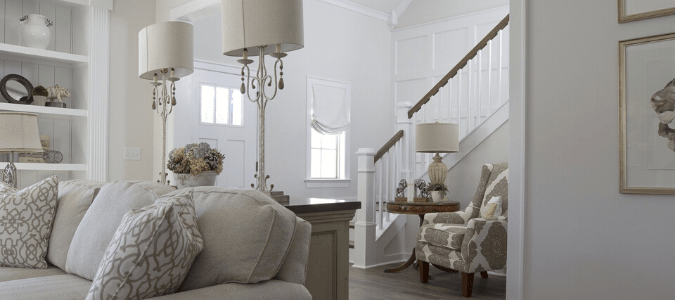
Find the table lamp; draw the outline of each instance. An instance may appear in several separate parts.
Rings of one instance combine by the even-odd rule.
[[[3,181],[13,187],[16,187],[16,167],[13,162],[14,152],[22,153],[39,152],[43,151],[39,135],[37,118],[36,114],[20,112],[0,112],[0,152],[6,153],[10,152],[10,161],[3,171]]]
[[[459,151],[459,125],[448,123],[437,123],[425,123],[416,125],[416,152],[425,153],[437,153],[433,158],[434,161],[428,166],[428,173],[431,184],[444,184],[447,175],[448,167],[442,162],[442,158],[438,153],[453,153]]]

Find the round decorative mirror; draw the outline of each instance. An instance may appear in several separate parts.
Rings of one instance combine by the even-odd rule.
[[[5,99],[10,103],[21,104],[29,104],[33,102],[33,98],[32,93],[33,87],[31,83],[24,77],[20,75],[16,74],[9,74],[3,78],[0,82],[0,92]]]

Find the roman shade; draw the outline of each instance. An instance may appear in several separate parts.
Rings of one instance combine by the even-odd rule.
[[[325,134],[340,134],[349,128],[350,122],[350,105],[347,93],[347,89],[316,84],[315,83],[312,87],[311,112],[311,126],[320,133]]]

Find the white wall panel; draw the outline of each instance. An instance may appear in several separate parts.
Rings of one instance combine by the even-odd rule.
[[[427,51],[427,37],[425,34],[424,36],[420,36],[396,41],[395,45],[396,59],[396,74],[403,74],[416,71],[420,71],[426,69],[427,67],[428,56],[426,55]]]
[[[55,15],[54,20],[55,28],[53,37],[54,49],[56,51],[70,53],[72,53],[71,40],[72,33],[71,32],[72,14],[72,10],[69,8],[57,6],[55,9]]]
[[[4,38],[4,42],[8,44],[17,45],[21,45],[20,29],[19,20],[23,16],[23,2],[20,0],[6,0],[4,20],[5,24]]]
[[[448,70],[453,67],[470,51],[469,44],[468,28],[465,27],[436,33],[433,34],[434,40],[433,58],[434,56],[433,67],[436,69]]]

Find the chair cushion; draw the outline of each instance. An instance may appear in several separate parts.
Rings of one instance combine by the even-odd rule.
[[[56,275],[62,275],[67,273],[55,266],[51,265],[48,268],[44,269],[16,268],[12,267],[0,267],[0,282],[30,278],[42,277]]]
[[[157,199],[155,204],[136,210],[132,210],[125,215],[101,262],[86,299],[123,299],[138,298],[142,299],[169,294],[176,292],[185,278],[194,259],[203,248],[203,241],[196,224],[192,191],[184,191],[174,196]]]
[[[118,182],[111,182],[104,185],[85,214],[76,231],[67,254],[66,272],[91,280],[93,279],[109,243],[112,239],[124,215],[132,209],[137,209],[152,204],[162,195],[175,191],[173,187],[157,183],[133,181],[122,181]]]
[[[454,250],[461,250],[462,242],[467,229],[466,227],[449,224],[438,223],[436,224],[425,225],[420,227],[417,240],[420,242],[425,242],[429,244]]]
[[[502,204],[502,215],[506,215],[508,208],[508,163],[501,163],[497,164],[494,164],[489,178],[480,209],[481,211],[480,217],[483,218],[487,217],[483,215],[484,209],[492,198],[496,196],[500,196]]]
[[[437,246],[424,242],[418,242],[415,249],[415,255],[418,260],[425,261],[435,265],[453,269],[459,271],[464,271],[465,265],[460,250],[453,250],[445,247]]]
[[[193,189],[198,226],[206,247],[196,258],[180,290],[185,291],[231,282],[242,283],[255,283],[273,278],[278,272],[289,250],[295,232],[296,220],[295,214],[264,194],[251,189],[228,189],[220,187],[198,187]]]
[[[0,266],[7,267],[21,267],[46,269],[48,265],[45,259],[47,254],[50,236],[57,204],[58,188],[58,179],[55,175],[21,190],[5,187],[5,192],[0,195]]]
[[[42,300],[46,299],[53,300],[61,300],[84,299],[92,282],[74,275],[66,274],[64,275],[58,275],[0,282],[0,299],[5,300]]]
[[[52,264],[64,270],[66,269],[66,261],[71,242],[80,223],[85,214],[104,183],[84,180],[71,180],[59,182],[58,195],[58,204],[55,217],[49,244],[49,250],[47,256],[47,261]]]
[[[277,280],[270,280],[254,284],[242,284],[234,283],[218,285],[210,287],[163,296],[150,299],[157,300],[183,300],[187,299],[194,300],[211,300],[215,299],[222,300],[241,300],[239,299],[254,300],[270,299],[279,300],[311,300],[312,297],[308,290],[301,284],[293,283]]]

